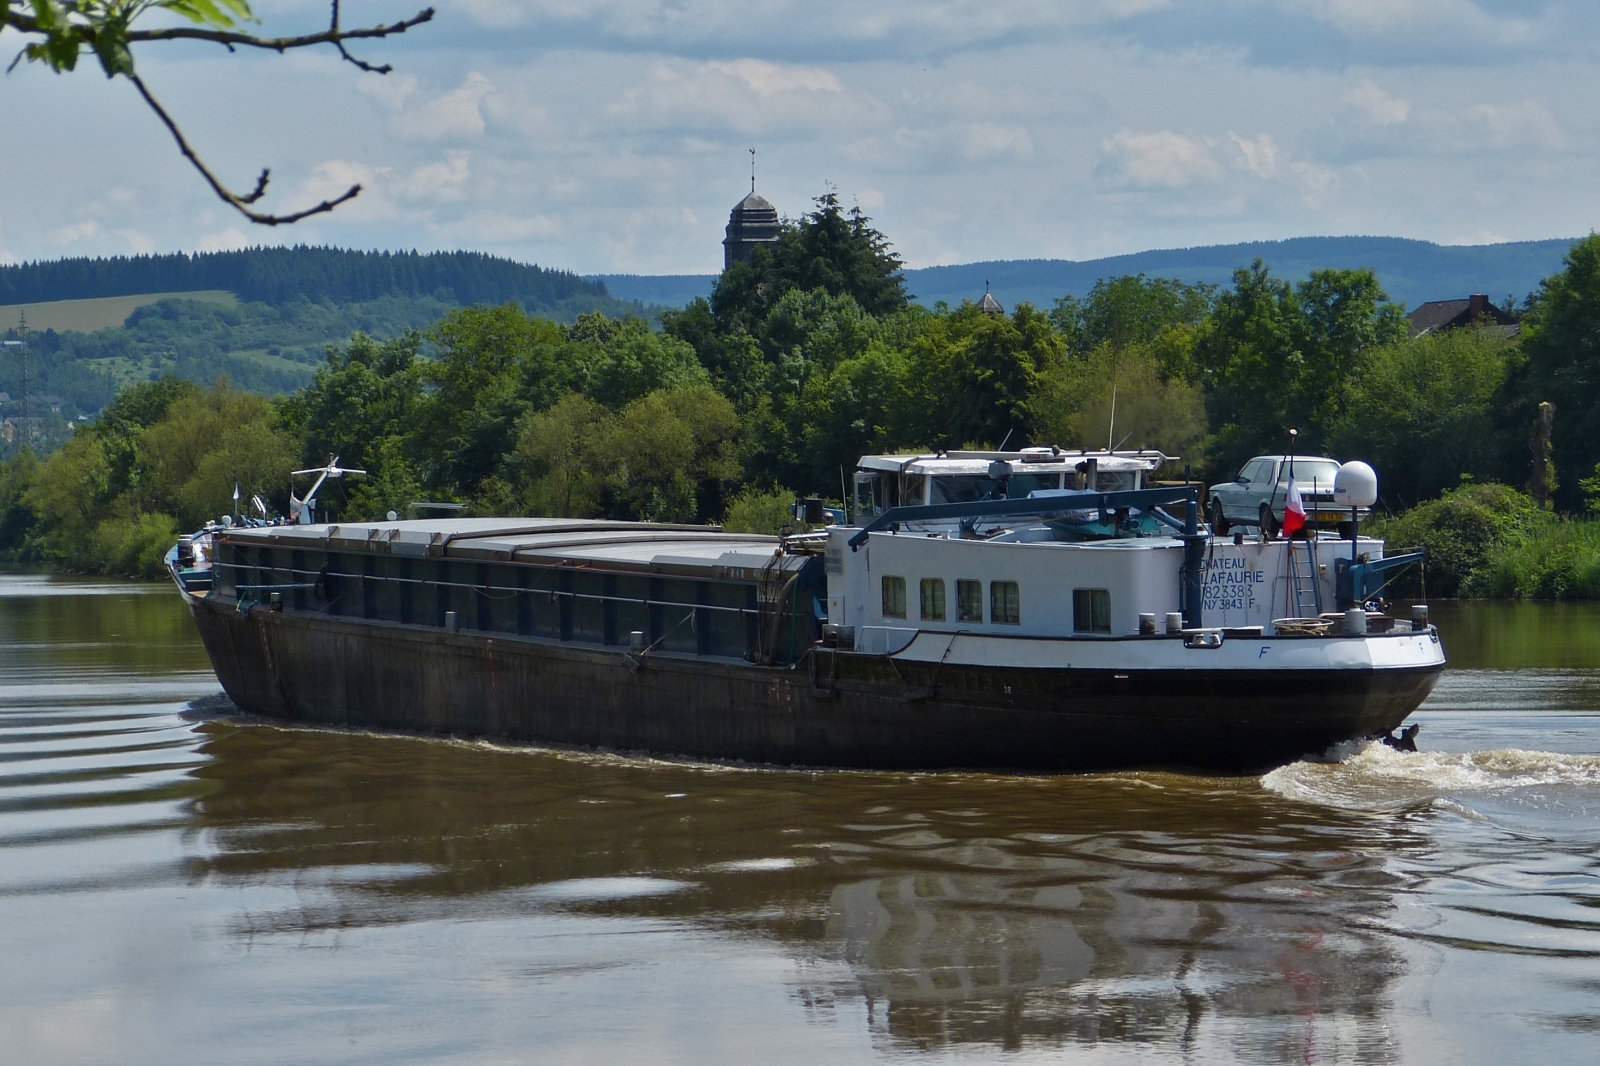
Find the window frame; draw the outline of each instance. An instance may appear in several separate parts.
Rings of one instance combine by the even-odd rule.
[[[957,579],[957,621],[962,622],[974,622],[980,624],[984,622],[983,611],[984,590],[982,581],[977,579]],[[970,614],[967,610],[967,597],[963,594],[969,589],[975,590],[971,601],[976,605],[976,615]]]
[[[903,620],[907,618],[906,580],[903,576],[893,575],[883,575],[881,579],[881,588],[882,600],[881,604],[883,618]],[[891,610],[892,600],[891,588],[897,590],[898,598],[898,613]]]
[[[991,624],[1020,625],[1020,586],[1017,581],[1001,579],[989,582],[989,613]],[[1003,613],[1000,609],[1002,605],[1000,594],[1009,587],[1010,592],[1010,602],[1006,605],[1013,609]]]
[[[1109,588],[1073,588],[1073,633],[1078,634],[1110,634],[1112,630],[1111,598]],[[1097,617],[1103,606],[1103,617]]]
[[[919,620],[945,622],[948,615],[945,581],[941,576],[933,578],[921,578],[919,584]],[[929,608],[931,599],[936,599],[937,613],[930,613]],[[936,594],[930,597],[930,593]]]

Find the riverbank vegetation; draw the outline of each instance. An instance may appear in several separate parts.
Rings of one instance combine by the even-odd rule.
[[[997,310],[972,301],[924,309],[908,300],[897,255],[861,211],[844,211],[830,193],[770,247],[724,273],[710,298],[662,315],[662,327],[592,311],[566,324],[506,305],[449,309],[430,326],[382,343],[359,332],[329,349],[308,386],[272,401],[224,379],[205,389],[173,377],[132,385],[48,458],[21,452],[0,471],[0,554],[85,569],[149,573],[176,531],[230,511],[233,487],[286,509],[289,469],[339,459],[369,473],[324,493],[325,514],[374,519],[423,499],[460,502],[473,512],[726,522],[742,529],[771,529],[795,494],[837,498],[859,454],[898,450],[1043,444],[1163,448],[1214,481],[1254,454],[1282,450],[1288,426],[1299,428],[1298,450],[1371,460],[1382,474],[1384,530],[1394,543],[1428,545],[1430,595],[1600,595],[1600,538],[1583,511],[1600,487],[1589,420],[1600,402],[1600,382],[1586,338],[1600,334],[1600,236],[1575,244],[1566,269],[1524,305],[1520,338],[1493,324],[1410,338],[1404,316],[1367,270],[1319,270],[1297,283],[1273,276],[1260,262],[1240,269],[1226,288],[1138,276],[1104,279],[1085,297]],[[1536,408],[1550,398],[1559,408],[1543,463],[1532,460]]]

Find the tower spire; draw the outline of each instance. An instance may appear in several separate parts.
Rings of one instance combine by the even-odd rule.
[[[752,195],[755,191],[756,183],[756,149],[752,146],[749,150],[751,157],[751,189]]]

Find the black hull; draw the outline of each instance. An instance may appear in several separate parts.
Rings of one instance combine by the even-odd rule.
[[[1397,727],[1431,692],[1443,665],[1389,670],[1169,671],[1026,670],[911,663],[818,648],[791,670],[687,656],[628,657],[622,649],[480,635],[256,609],[240,615],[232,605],[190,597],[193,613],[220,682],[236,705],[254,714],[309,723],[794,766],[913,770],[980,769],[1052,772],[1161,768],[1238,772],[1258,771]]]

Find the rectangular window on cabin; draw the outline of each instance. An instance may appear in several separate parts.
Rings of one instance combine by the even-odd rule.
[[[958,613],[958,620],[964,622],[974,622],[981,623],[983,619],[983,596],[982,581],[959,579],[957,583]]]
[[[995,581],[990,583],[990,619],[993,624],[1020,624],[1020,594],[1018,582],[1013,581]]]
[[[931,579],[925,578],[920,581],[920,616],[922,620],[944,621],[946,617],[945,584],[943,579],[935,578]]]
[[[883,576],[882,581],[882,613],[885,618],[905,618],[907,613],[906,592],[906,582],[904,577],[892,576]]]
[[[1109,591],[1104,589],[1073,589],[1073,627],[1075,632],[1096,633],[1111,633],[1111,611]]]

